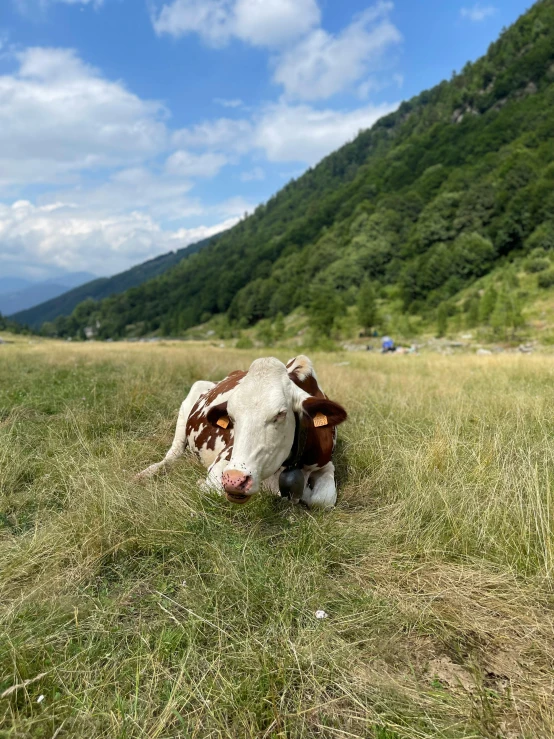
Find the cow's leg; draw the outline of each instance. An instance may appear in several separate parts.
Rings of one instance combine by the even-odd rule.
[[[277,496],[280,495],[279,484],[279,479],[280,471],[279,471],[273,475],[265,480],[263,484],[269,489],[272,494]]]
[[[325,467],[311,474],[310,479],[312,487],[306,487],[302,499],[310,508],[329,509],[335,506],[337,497],[334,473],[334,465],[330,461]]]
[[[187,397],[181,405],[179,413],[173,443],[162,461],[151,465],[143,471],[137,475],[135,479],[146,479],[151,477],[162,471],[169,470],[184,453],[187,444],[186,429],[188,418],[191,411],[200,396],[215,387],[215,383],[204,381],[197,381],[191,388]]]
[[[224,490],[222,483],[222,475],[229,463],[228,456],[230,456],[230,449],[228,452],[224,452],[209,468],[207,477],[203,485],[206,489],[214,490],[220,494],[223,494]]]

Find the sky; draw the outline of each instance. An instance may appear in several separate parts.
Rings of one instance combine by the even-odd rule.
[[[410,97],[434,85],[485,53],[490,43],[531,4],[526,0],[294,0],[0,0],[0,276],[18,276],[36,280],[82,270],[107,276],[158,255],[182,247],[229,227],[290,181]]]

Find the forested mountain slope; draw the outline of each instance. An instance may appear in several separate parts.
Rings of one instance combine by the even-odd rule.
[[[451,79],[401,105],[397,112],[386,117],[277,194],[253,214],[205,248],[156,279],[101,302],[81,305],[60,332],[73,332],[87,325],[99,326],[99,336],[125,336],[125,332],[175,334],[218,313],[226,312],[230,320],[245,326],[310,303],[315,295],[341,296],[345,304],[354,303],[361,282],[368,277],[379,288],[401,299],[404,311],[425,314],[512,255],[554,247],[554,0],[539,1],[492,45],[485,56]]]
[[[76,307],[85,300],[99,300],[137,286],[161,274],[179,263],[186,257],[195,253],[216,237],[211,237],[174,252],[170,252],[135,266],[128,270],[108,278],[100,278],[88,282],[29,309],[15,313],[10,317],[23,324],[38,328],[45,322],[50,322],[61,316],[69,316]]]

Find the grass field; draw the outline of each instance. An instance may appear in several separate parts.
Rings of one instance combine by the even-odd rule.
[[[554,366],[550,358],[538,356],[427,356],[315,355],[313,359],[326,392],[348,408],[351,419],[341,427],[338,454],[339,502],[334,512],[314,514],[263,493],[247,507],[236,507],[196,486],[204,471],[189,457],[169,476],[137,486],[131,476],[163,456],[171,441],[178,407],[194,379],[219,379],[232,369],[247,367],[255,353],[180,344],[19,344],[0,345],[0,737],[60,738],[327,737],[545,737],[554,736],[554,495]],[[314,618],[320,608],[328,618]]]

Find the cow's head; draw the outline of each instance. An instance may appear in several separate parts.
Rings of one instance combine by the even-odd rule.
[[[294,441],[297,414],[303,415],[306,423],[313,424],[313,418],[325,416],[327,425],[336,426],[346,419],[346,412],[340,405],[324,398],[314,398],[295,385],[288,376],[286,366],[275,358],[265,358],[254,361],[245,377],[233,391],[226,402],[212,407],[208,413],[208,421],[214,425],[232,425],[234,433],[234,443],[231,459],[222,476],[222,481],[228,500],[238,503],[245,503],[258,491],[262,482],[280,470],[291,451]]]

